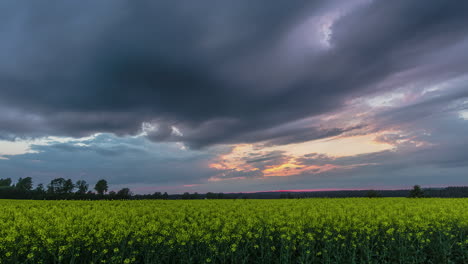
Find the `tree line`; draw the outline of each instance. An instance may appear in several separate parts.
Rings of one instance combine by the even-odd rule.
[[[92,191],[90,185],[84,180],[79,180],[74,183],[71,179],[59,178],[52,179],[47,185],[40,183],[34,189],[33,180],[30,176],[24,178],[19,178],[15,184],[11,178],[0,178],[0,199],[24,199],[47,200],[56,200],[60,199],[75,200],[99,200],[106,199],[110,200],[129,199],[160,199],[164,200],[171,199],[224,199],[224,193],[215,193],[209,192],[205,194],[201,194],[195,193],[191,194],[187,192],[180,194],[176,194],[170,195],[166,192],[156,192],[152,194],[133,194],[129,188],[123,188],[118,191],[109,191],[108,182],[104,179],[97,180]]]
[[[90,188],[89,184],[84,180],[79,180],[74,183],[71,179],[59,178],[52,179],[46,186],[41,183],[36,186],[36,188],[33,188],[33,181],[31,177],[27,177],[23,178],[19,178],[15,184],[10,178],[0,178],[0,198],[7,199],[75,199],[79,200],[86,199],[91,199],[95,200],[100,199],[127,199],[131,198],[132,194],[129,188],[123,188],[117,192],[113,191],[108,192],[108,182],[104,179],[98,180],[94,186],[94,193]]]
[[[349,190],[327,191],[303,192],[268,192],[246,193],[216,193],[210,192],[203,194],[186,192],[182,194],[172,194],[157,192],[150,194],[133,194],[129,188],[123,188],[118,191],[109,191],[108,183],[104,178],[97,181],[92,189],[86,181],[80,180],[74,182],[70,179],[60,178],[56,178],[52,180],[46,185],[40,183],[34,188],[32,177],[26,177],[20,178],[14,184],[11,178],[0,178],[0,199],[26,199],[49,200],[65,199],[72,200],[97,200],[106,199],[110,200],[127,199],[139,200],[144,199],[159,199],[163,200],[172,199],[182,199],[186,200],[193,199],[289,199],[312,198],[331,198],[364,197],[374,198],[383,197],[408,197],[412,198],[435,197],[468,197],[468,186],[437,188],[429,188],[423,189],[419,185],[415,185],[412,190]]]
[[[468,198],[468,186],[457,186],[441,188],[423,188],[419,185],[414,185],[412,189],[388,190],[348,190],[326,191],[304,192],[282,192],[279,196],[280,199],[314,198],[350,198],[365,197],[369,198],[390,197],[426,198]],[[276,197],[277,195],[273,193],[264,193],[261,198],[267,199]]]

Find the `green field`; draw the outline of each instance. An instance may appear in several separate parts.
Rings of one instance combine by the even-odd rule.
[[[468,199],[347,198],[341,199],[242,200],[138,201],[34,201],[0,200],[0,263],[438,263],[468,263]]]

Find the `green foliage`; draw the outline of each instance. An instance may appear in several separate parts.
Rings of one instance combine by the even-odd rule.
[[[71,179],[67,179],[64,184],[64,192],[67,194],[71,194],[73,191],[75,187],[75,186],[72,181]]]
[[[129,188],[123,188],[117,192],[116,195],[119,199],[127,199],[131,198],[132,193],[131,192]]]
[[[10,187],[12,182],[11,178],[4,178],[6,179],[1,178],[0,181],[0,187]]]
[[[95,188],[94,188],[99,195],[104,195],[108,190],[108,185],[106,180],[102,179],[96,183]]]
[[[411,191],[410,190],[409,198],[421,198],[425,197],[424,193],[419,185],[415,185]]]
[[[48,186],[47,192],[51,194],[64,194],[68,193],[69,190],[68,189],[69,187],[66,179],[62,178],[56,178],[52,180],[51,181]]]
[[[63,178],[56,178],[52,180],[51,181],[47,186],[47,192],[51,194],[61,193],[62,192],[65,179]]]
[[[0,200],[0,264],[13,263],[468,263],[468,199],[426,199],[384,198],[380,199],[348,198],[341,199],[248,200],[110,201],[26,201]]]
[[[184,192],[181,198],[184,199],[190,199],[190,193],[188,192]]]
[[[82,195],[87,193],[89,186],[86,181],[82,180],[78,180],[75,185],[78,190],[77,191],[78,194],[82,194]]]
[[[31,177],[27,177],[25,178],[19,178],[17,183],[14,187],[20,191],[24,192],[32,190],[33,182]]]
[[[207,193],[206,193],[205,197],[208,199],[222,199],[224,198],[224,194],[222,193],[215,193],[209,192]]]
[[[41,183],[40,185],[39,183],[35,190],[35,192],[42,195],[46,193],[46,191],[43,184]]]
[[[379,194],[380,193],[374,190],[369,190],[367,193],[367,197],[370,198],[377,198],[382,196]]]

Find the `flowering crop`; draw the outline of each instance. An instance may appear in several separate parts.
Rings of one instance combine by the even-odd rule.
[[[338,199],[262,200],[118,201],[32,201],[0,200],[0,263],[256,263],[468,263],[468,199],[417,199],[395,198],[372,199],[360,198]]]

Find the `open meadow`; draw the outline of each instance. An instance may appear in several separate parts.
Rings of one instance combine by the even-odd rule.
[[[110,201],[54,201],[0,200],[0,263],[468,263],[468,199],[347,198],[339,199],[242,200]]]

